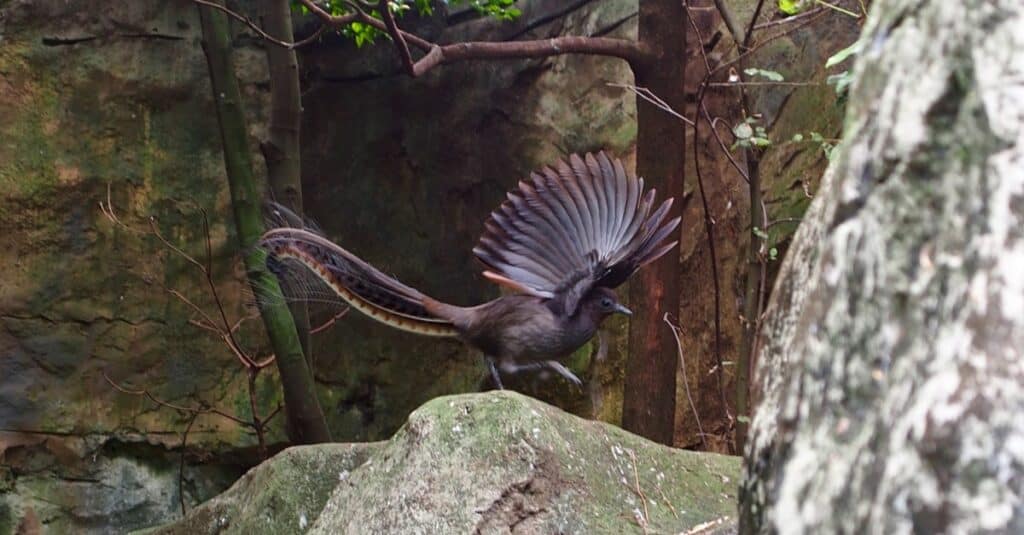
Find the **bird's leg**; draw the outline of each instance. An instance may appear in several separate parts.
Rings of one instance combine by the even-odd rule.
[[[502,369],[508,373],[517,373],[523,371],[536,370],[544,368],[548,368],[553,370],[577,386],[582,387],[582,381],[572,372],[558,361],[552,360],[546,361],[536,361],[523,364],[502,363]]]
[[[582,381],[560,362],[553,360],[549,360],[542,363],[553,370],[577,386],[582,388]]]
[[[484,359],[487,366],[490,372],[493,381],[499,390],[504,390],[504,388],[497,367],[493,358],[487,355],[484,355]]]

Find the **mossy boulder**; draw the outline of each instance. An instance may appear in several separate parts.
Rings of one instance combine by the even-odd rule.
[[[346,479],[351,471],[364,464],[369,456],[380,448],[381,443],[356,443],[352,444],[325,444],[314,446],[297,446],[285,450],[270,460],[252,469],[221,495],[192,510],[185,519],[178,523],[144,531],[149,534],[172,533],[204,534],[229,533],[287,533],[306,530],[316,519],[335,486]]]
[[[160,528],[155,533],[270,533],[293,532],[328,533],[569,533],[682,532],[702,524],[728,526],[735,515],[736,484],[740,469],[739,458],[674,449],[656,444],[605,423],[585,420],[539,401],[508,391],[438,397],[413,412],[404,426],[386,443],[321,445],[291,448],[253,470],[227,492],[194,510],[181,522]]]

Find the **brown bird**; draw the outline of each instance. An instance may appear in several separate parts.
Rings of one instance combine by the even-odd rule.
[[[655,190],[644,191],[644,182],[626,171],[621,162],[602,153],[574,156],[531,174],[484,223],[485,230],[473,252],[486,267],[485,278],[512,290],[512,294],[470,308],[439,302],[383,273],[309,228],[297,228],[300,219],[278,206],[272,207],[278,221],[286,225],[264,233],[259,244],[269,253],[268,264],[280,276],[288,271],[290,263],[300,263],[352,307],[392,327],[424,335],[458,338],[481,352],[497,387],[503,388],[496,363],[509,374],[525,369],[550,368],[579,386],[580,380],[559,362],[592,338],[603,320],[613,313],[632,314],[617,299],[613,289],[627,280],[632,273],[668,252],[677,242],[661,244],[679,224],[679,217],[662,224],[672,205],[671,197],[652,212]],[[290,298],[310,298],[309,286],[292,287]]]

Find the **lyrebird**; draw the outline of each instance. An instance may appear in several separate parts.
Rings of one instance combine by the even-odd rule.
[[[613,290],[640,268],[668,252],[677,242],[661,244],[679,224],[679,217],[662,224],[672,205],[671,197],[652,212],[656,190],[644,191],[643,179],[629,174],[620,161],[602,153],[571,157],[531,174],[484,223],[485,230],[473,252],[487,268],[482,275],[514,292],[477,306],[463,307],[437,301],[383,273],[313,230],[291,226],[275,228],[263,234],[260,243],[278,273],[290,261],[306,267],[352,307],[390,326],[422,335],[456,337],[482,351],[496,385],[503,386],[495,362],[506,372],[543,367],[550,368],[579,385],[579,379],[558,361],[589,341],[607,315],[631,312],[619,302]],[[280,220],[297,220],[291,215]]]

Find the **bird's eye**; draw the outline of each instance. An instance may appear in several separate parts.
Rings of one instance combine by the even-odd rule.
[[[601,299],[600,304],[602,307],[607,309],[612,307],[613,303],[611,299],[606,297]]]

